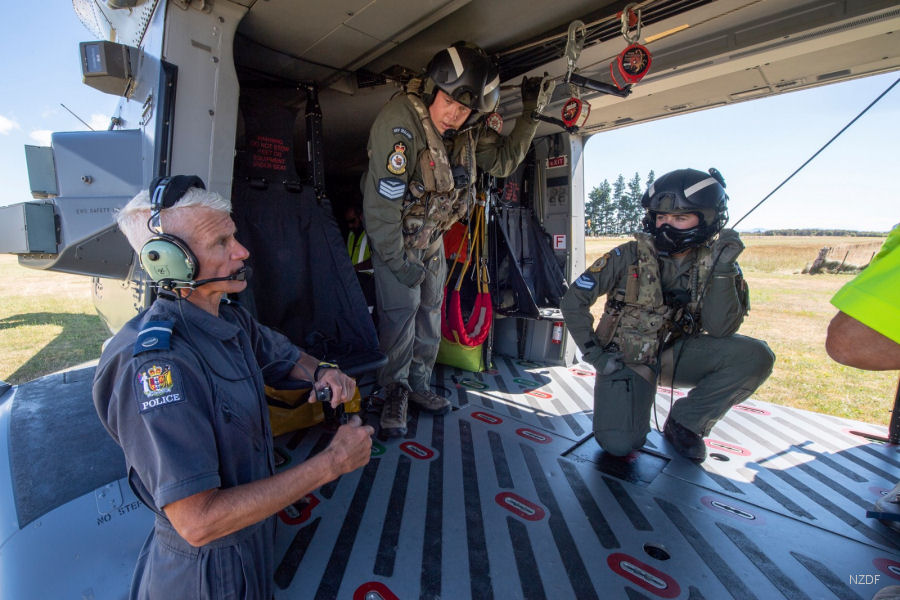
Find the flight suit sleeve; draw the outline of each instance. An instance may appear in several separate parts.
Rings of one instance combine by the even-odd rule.
[[[594,318],[589,310],[598,298],[614,289],[622,275],[625,265],[623,248],[619,247],[599,258],[580,276],[569,287],[560,303],[560,308],[563,314],[564,320],[570,334],[583,353],[590,349],[585,347],[588,342],[598,343],[594,331]]]
[[[483,170],[497,177],[506,177],[513,173],[527,153],[539,123],[529,118],[520,117],[516,120],[516,124],[509,136],[503,136],[486,126],[482,125],[483,129],[476,146],[476,163]]]
[[[749,293],[746,282],[742,276],[737,262],[718,268],[711,273],[709,288],[702,303],[701,316],[703,329],[710,335],[714,337],[726,337],[737,332],[743,321],[746,311],[742,297],[748,297]]]
[[[113,390],[114,400],[109,406],[116,411],[116,438],[120,440],[129,468],[133,469],[159,509],[173,502],[221,485],[216,439],[213,427],[214,419],[213,398],[215,393],[211,382],[195,360],[168,351],[143,353],[133,357],[117,376]]]
[[[363,178],[362,185],[365,227],[373,250],[396,276],[402,281],[407,281],[410,271],[423,270],[422,265],[411,265],[404,250],[401,220],[403,203],[411,178],[416,171],[419,151],[427,146],[415,124],[415,118],[402,97],[398,97],[385,106],[372,125],[367,148],[369,160],[368,169]]]

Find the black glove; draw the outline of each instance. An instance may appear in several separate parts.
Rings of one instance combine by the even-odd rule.
[[[723,229],[719,233],[711,248],[712,256],[715,261],[715,271],[721,272],[725,272],[733,270],[733,264],[745,247],[737,232],[732,229]]]
[[[540,90],[543,79],[542,77],[523,77],[521,88],[521,93],[523,108],[523,114],[530,116],[537,108]]]
[[[594,367],[597,376],[607,376],[623,368],[624,364],[622,362],[623,354],[620,352],[606,352],[601,348],[595,346],[584,353],[583,359]]]

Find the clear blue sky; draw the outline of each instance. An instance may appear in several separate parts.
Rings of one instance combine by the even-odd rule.
[[[630,127],[593,136],[585,150],[586,190],[622,174],[629,180],[636,171],[644,178],[651,168],[658,175],[677,168],[718,168],[727,179],[732,223],[783,180],[900,75],[893,73],[734,105]],[[77,43],[93,38],[76,17],[70,0],[50,0],[38,12],[30,3],[9,3],[0,22],[0,47],[3,57],[3,93],[0,99],[0,205],[30,200],[23,145],[48,145],[50,131],[74,131],[86,128],[59,104],[63,103],[95,128],[105,129],[118,99],[82,85]],[[900,169],[896,140],[900,138],[900,84],[819,157],[741,224],[739,229],[809,227],[886,231],[900,220],[900,194],[895,177]]]

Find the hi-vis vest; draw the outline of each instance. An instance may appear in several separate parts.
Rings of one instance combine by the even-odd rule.
[[[409,249],[425,249],[430,246],[457,221],[468,214],[473,198],[476,172],[475,157],[475,139],[471,129],[466,132],[461,157],[462,163],[468,174],[469,186],[456,189],[448,155],[444,142],[433,126],[430,115],[420,97],[414,94],[407,94],[408,99],[419,117],[426,135],[427,148],[422,150],[417,158],[420,181],[411,180],[403,202],[401,223],[405,247]]]
[[[351,262],[354,266],[363,262],[371,258],[371,251],[369,246],[367,233],[363,230],[360,234],[356,234],[352,231],[349,232],[347,243],[347,247]],[[371,269],[364,269],[358,272],[371,274],[375,271]]]
[[[702,291],[700,287],[708,282],[712,264],[711,251],[705,246],[699,247],[690,274],[690,300],[684,307],[670,306],[665,303],[660,276],[658,259],[652,237],[645,233],[636,233],[638,259],[637,264],[628,266],[625,289],[618,289],[608,296],[604,311],[596,330],[597,337],[603,347],[615,344],[626,363],[652,365],[656,364],[661,345],[682,333],[695,333],[700,331],[700,312],[702,301]],[[694,323],[690,331],[683,330],[679,324],[687,322]],[[689,318],[685,320],[681,311],[685,311]]]

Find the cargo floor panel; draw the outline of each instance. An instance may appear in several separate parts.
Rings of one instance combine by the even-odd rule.
[[[644,449],[623,461],[601,452],[591,434],[593,373],[583,365],[567,368],[496,357],[493,370],[476,374],[438,366],[435,389],[449,396],[455,408],[447,417],[414,414],[406,438],[376,442],[369,465],[320,489],[278,516],[276,584],[278,598],[692,598],[869,598],[879,586],[857,584],[861,575],[879,575],[879,584],[900,583],[900,537],[864,514],[874,500],[892,486],[900,460],[895,448],[859,434],[886,435],[877,427],[750,400],[730,411],[708,439],[709,459],[699,467],[673,453],[654,425]],[[320,427],[277,440],[291,464],[323,449],[332,434]],[[663,424],[671,400],[684,392],[659,389],[656,419]]]

